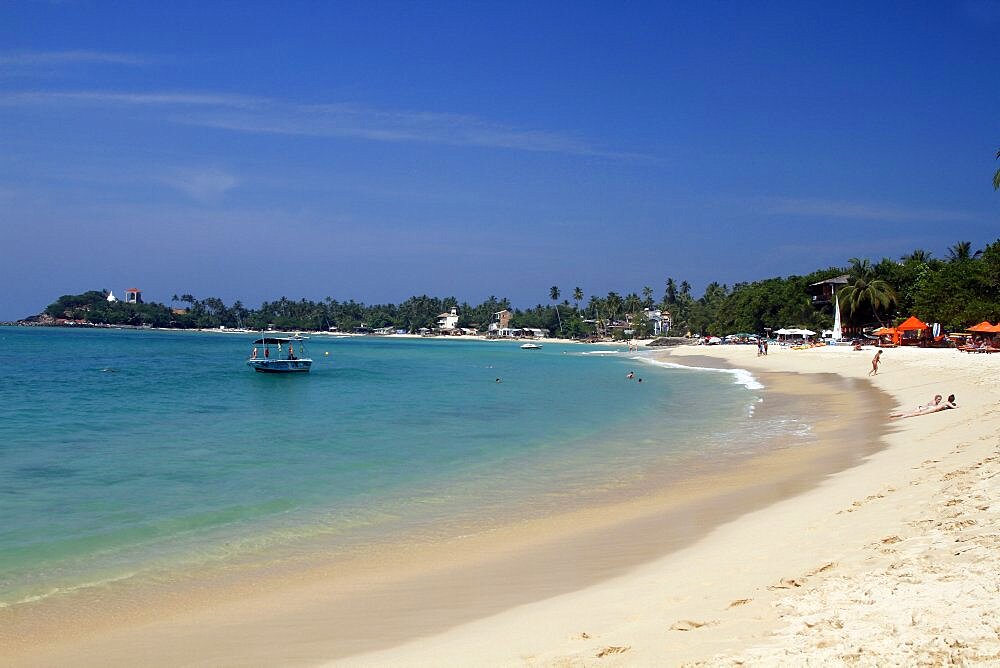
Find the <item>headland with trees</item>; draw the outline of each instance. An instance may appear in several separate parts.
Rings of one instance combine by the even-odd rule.
[[[940,258],[920,248],[898,258],[867,259],[851,258],[846,266],[822,268],[810,273],[735,284],[709,283],[700,297],[694,297],[690,283],[667,278],[659,296],[650,285],[626,294],[586,295],[578,286],[565,295],[557,285],[548,289],[549,302],[522,309],[513,307],[509,299],[491,296],[477,305],[459,301],[454,297],[413,296],[399,304],[367,304],[327,297],[319,301],[282,297],[251,309],[238,300],[229,305],[217,297],[197,298],[190,294],[173,295],[170,304],[108,301],[105,289],[60,297],[39,314],[19,324],[63,324],[106,325],[188,329],[274,329],[290,331],[369,331],[384,328],[412,333],[435,329],[439,314],[455,307],[459,315],[458,326],[485,332],[494,312],[511,310],[511,327],[547,328],[551,333],[573,339],[600,336],[646,337],[652,332],[644,314],[648,308],[670,312],[672,335],[721,335],[738,332],[759,333],[784,326],[801,326],[819,331],[833,326],[833,302],[817,302],[810,294],[810,285],[839,278],[838,294],[844,325],[858,329],[892,324],[914,314],[926,322],[939,322],[945,330],[956,331],[985,320],[1000,321],[1000,238],[980,249],[967,240],[955,243]]]

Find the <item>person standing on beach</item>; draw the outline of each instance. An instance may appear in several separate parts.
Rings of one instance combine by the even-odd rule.
[[[880,357],[883,351],[880,348],[872,360],[872,369],[869,373],[869,376],[877,375],[878,369],[880,362]]]
[[[763,355],[767,357],[768,351],[768,340],[765,338],[763,341]]]

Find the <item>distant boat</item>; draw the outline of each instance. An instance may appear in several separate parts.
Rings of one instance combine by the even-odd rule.
[[[290,337],[263,337],[253,341],[253,349],[250,357],[246,363],[257,372],[264,373],[309,373],[313,360],[305,356],[304,338],[297,335]],[[262,345],[262,350],[257,347]],[[296,345],[298,351],[296,355]]]
[[[533,343],[525,343],[520,346],[521,349],[531,350],[536,349],[540,349],[543,347],[539,344]]]

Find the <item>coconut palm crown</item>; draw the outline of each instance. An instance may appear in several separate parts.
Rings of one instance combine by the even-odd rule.
[[[854,319],[855,315],[870,310],[880,324],[884,324],[882,314],[888,315],[888,311],[897,303],[898,298],[892,287],[884,280],[877,278],[874,267],[868,259],[850,258],[849,283],[838,292],[841,307],[849,318]]]

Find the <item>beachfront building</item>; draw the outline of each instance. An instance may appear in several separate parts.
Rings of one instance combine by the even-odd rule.
[[[438,314],[437,328],[443,332],[450,333],[457,328],[458,319],[457,308],[452,307],[449,312]]]
[[[646,308],[643,313],[651,326],[653,336],[663,336],[669,331],[671,324],[671,313],[657,309],[652,309]]]
[[[117,297],[113,294],[113,291],[109,291],[106,298],[106,301],[110,303],[114,303],[118,301]]]
[[[543,328],[513,327],[507,327],[491,331],[487,338],[514,339],[522,339],[545,338],[550,335],[550,330]]]
[[[503,338],[500,332],[510,332],[510,325],[511,314],[509,310],[505,309],[492,314],[487,333],[488,338]]]
[[[142,294],[140,289],[134,288],[130,288],[125,291],[125,303],[138,304],[142,304]]]
[[[833,302],[835,294],[844,286],[848,284],[849,280],[849,276],[846,274],[814,283],[807,287],[807,292],[810,294],[813,305],[818,306],[829,304]]]

